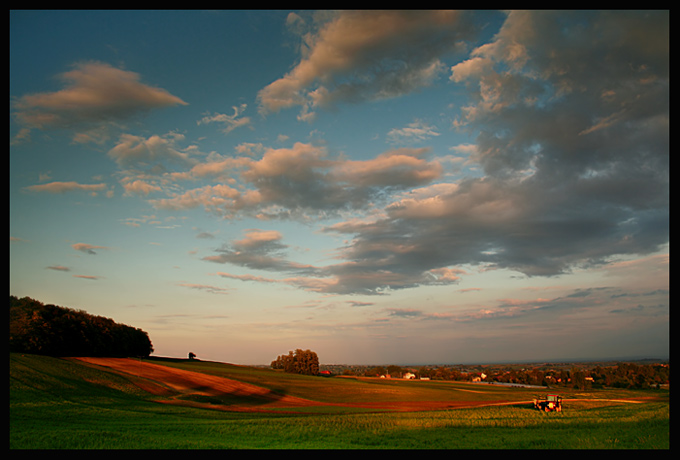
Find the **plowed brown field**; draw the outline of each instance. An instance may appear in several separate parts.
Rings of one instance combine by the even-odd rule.
[[[383,402],[343,404],[320,402],[277,393],[264,388],[230,379],[191,371],[183,370],[128,358],[76,358],[82,362],[107,368],[121,374],[131,376],[134,384],[153,394],[166,398],[160,401],[164,403],[232,411],[259,411],[294,412],[298,409],[311,406],[326,407],[339,406],[361,408],[378,411],[414,411],[439,410],[499,404],[515,404],[519,402],[495,401],[456,401]]]

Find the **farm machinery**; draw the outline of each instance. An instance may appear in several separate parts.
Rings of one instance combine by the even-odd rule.
[[[553,412],[551,411],[562,412],[562,400],[561,396],[553,394],[548,394],[547,396],[535,398],[533,401],[536,409],[547,412]]]

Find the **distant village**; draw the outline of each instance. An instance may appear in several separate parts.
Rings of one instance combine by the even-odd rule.
[[[670,372],[668,361],[650,359],[631,362],[581,362],[514,364],[440,365],[399,366],[395,365],[382,366],[358,365],[319,365],[320,373],[327,376],[368,377],[387,379],[431,380],[447,380],[522,386],[537,386],[544,387],[567,386],[584,389],[609,387],[628,388],[660,388],[669,386]]]

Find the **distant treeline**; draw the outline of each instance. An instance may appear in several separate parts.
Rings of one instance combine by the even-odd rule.
[[[640,364],[625,361],[614,365],[596,365],[588,366],[574,365],[569,369],[546,366],[529,367],[518,369],[511,367],[486,368],[475,371],[463,371],[454,367],[438,366],[434,367],[404,368],[394,365],[368,367],[364,369],[346,369],[341,372],[346,375],[360,375],[371,377],[409,378],[436,380],[471,381],[552,387],[565,387],[585,389],[594,388],[657,388],[670,383],[670,368],[668,363]]]
[[[562,386],[571,387],[579,389],[600,388],[636,388],[640,389],[653,388],[658,388],[662,385],[669,384],[670,376],[670,368],[668,364],[639,364],[627,362],[623,362],[610,366],[604,366],[598,365],[587,367],[576,366],[571,369],[554,370],[534,369],[527,369],[492,372],[487,376],[487,380],[504,383],[538,385],[557,387]]]
[[[148,357],[153,351],[152,344],[146,332],[130,326],[117,323],[108,318],[91,315],[84,311],[52,305],[47,305],[28,297],[20,298],[10,295],[10,352],[31,353],[52,356],[85,356],[128,357],[133,356]]]

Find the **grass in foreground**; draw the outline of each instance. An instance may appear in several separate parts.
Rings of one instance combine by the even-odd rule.
[[[509,406],[430,412],[361,414],[356,413],[291,415],[287,414],[235,413],[164,405],[155,402],[152,396],[141,391],[124,377],[64,360],[36,357],[10,356],[10,449],[355,449],[654,449],[669,449],[669,403],[617,404],[589,401],[570,403],[563,413],[545,414],[524,406]]]

